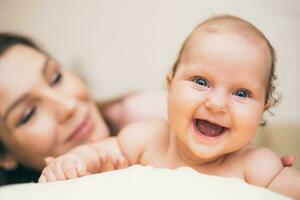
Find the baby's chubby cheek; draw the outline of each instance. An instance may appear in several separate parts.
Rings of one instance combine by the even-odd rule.
[[[238,141],[241,142],[247,143],[251,141],[255,135],[261,118],[257,116],[254,116],[249,114],[247,117],[242,117],[236,118],[234,128],[233,127],[232,131],[237,134]]]

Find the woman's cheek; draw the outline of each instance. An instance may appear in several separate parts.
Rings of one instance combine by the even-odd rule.
[[[29,149],[32,149],[29,151],[33,151],[37,154],[41,153],[41,154],[45,155],[50,155],[52,150],[56,147],[57,130],[55,124],[50,121],[46,121],[40,120],[32,126],[30,131],[25,135],[24,133],[23,141]]]
[[[68,96],[81,100],[85,101],[91,99],[90,94],[86,85],[80,78],[70,72],[65,74],[64,92],[65,94],[69,94]]]

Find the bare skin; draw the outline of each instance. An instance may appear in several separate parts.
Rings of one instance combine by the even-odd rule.
[[[85,84],[79,77],[71,72],[66,70],[53,58],[38,50],[22,44],[15,44],[6,50],[0,57],[0,94],[1,98],[0,109],[0,140],[5,148],[5,152],[0,155],[0,167],[9,170],[14,168],[19,164],[40,172],[45,166],[44,158],[49,157],[56,157],[61,155],[80,145],[98,141],[119,132],[122,127],[132,122],[145,119],[160,118],[166,118],[166,92],[162,90],[138,92],[129,95],[116,101],[110,102],[105,105],[96,103]],[[108,127],[107,122],[110,122],[112,127]]]
[[[254,39],[249,39],[234,32],[215,32],[204,33],[198,30],[194,31],[185,47],[175,75],[169,74],[167,78],[168,82],[168,121],[148,121],[132,124],[123,129],[117,137],[95,144],[86,148],[96,149],[106,151],[106,143],[115,140],[114,145],[121,153],[112,159],[112,163],[115,164],[125,157],[130,165],[138,164],[149,165],[160,168],[169,168],[173,169],[184,166],[188,166],[202,173],[219,176],[240,178],[248,183],[275,191],[297,199],[300,199],[300,173],[292,168],[285,168],[282,164],[280,157],[268,148],[254,146],[251,142],[262,118],[263,113],[269,106],[265,98],[266,90],[270,72],[270,54],[264,43]],[[44,169],[40,179],[41,183],[47,181],[49,172],[58,173],[55,161],[53,161]],[[60,158],[68,160],[70,156],[77,155],[82,161],[85,157],[73,152]],[[99,161],[97,159],[86,161],[85,166]],[[106,156],[112,158],[112,152],[107,151]],[[104,161],[99,165],[105,165]]]

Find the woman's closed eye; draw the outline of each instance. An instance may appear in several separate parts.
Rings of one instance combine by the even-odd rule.
[[[25,111],[22,115],[17,123],[17,126],[20,126],[25,124],[31,120],[36,111],[36,107],[35,106],[30,108],[25,110]]]
[[[60,71],[53,73],[53,75],[51,76],[50,83],[48,83],[52,86],[53,86],[61,82],[63,77],[63,75],[61,71]]]

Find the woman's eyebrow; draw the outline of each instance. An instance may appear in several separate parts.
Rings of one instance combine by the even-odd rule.
[[[20,97],[15,101],[11,104],[10,105],[6,110],[4,114],[4,115],[3,119],[4,125],[10,112],[18,105],[22,102],[29,98],[29,94],[25,93],[26,94],[21,95],[21,97]]]
[[[30,94],[26,93],[22,95],[9,105],[5,112],[4,111],[3,120],[4,125],[10,112],[21,103],[30,97],[29,96],[29,95]],[[47,57],[44,62],[42,70],[42,75],[44,76],[46,72],[49,65],[50,64],[48,64],[51,59],[48,57]]]
[[[45,76],[49,65],[49,63],[51,60],[51,58],[49,57],[47,57],[43,65],[42,74],[44,76]]]

